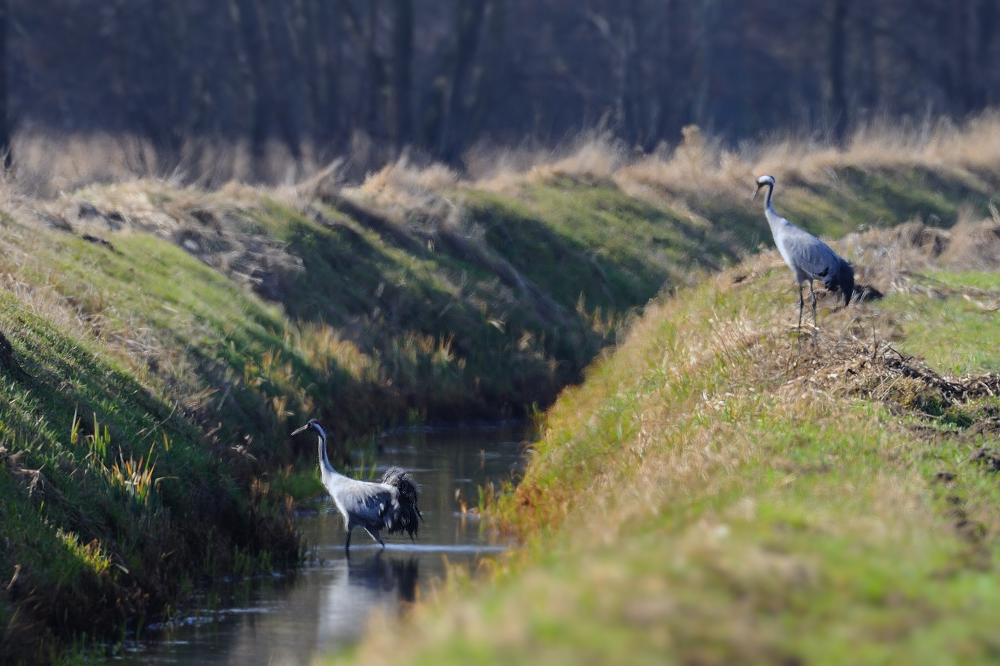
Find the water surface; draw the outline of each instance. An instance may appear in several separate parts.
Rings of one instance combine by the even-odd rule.
[[[308,546],[307,562],[294,573],[210,590],[201,606],[182,613],[174,623],[157,631],[158,640],[141,643],[114,659],[114,663],[159,665],[172,664],[309,664],[317,655],[335,653],[359,640],[373,609],[404,614],[408,605],[423,598],[445,575],[447,563],[473,563],[507,548],[503,537],[481,525],[474,515],[462,514],[460,501],[465,499],[470,507],[476,506],[479,486],[509,479],[522,463],[524,429],[519,425],[457,429],[428,429],[395,434],[382,438],[376,466],[379,473],[387,466],[398,465],[410,469],[421,488],[419,504],[424,516],[416,544],[404,536],[385,537],[388,548],[379,548],[362,529],[355,530],[349,555],[345,552],[343,523],[328,497],[300,511],[299,526]]]

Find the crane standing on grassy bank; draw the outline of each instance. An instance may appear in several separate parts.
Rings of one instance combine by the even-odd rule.
[[[316,419],[311,419],[307,424],[291,433],[294,436],[310,428],[316,431],[319,441],[319,461],[322,480],[344,520],[347,533],[345,551],[350,547],[352,530],[356,527],[361,527],[379,544],[386,547],[379,532],[384,528],[390,534],[406,531],[412,540],[418,532],[418,521],[422,515],[417,505],[418,491],[410,473],[397,467],[387,469],[379,483],[368,482],[352,479],[337,472],[330,464],[326,450],[326,433]]]
[[[771,202],[775,181],[773,176],[763,175],[756,180],[757,187],[752,198],[764,187],[768,188],[765,201],[765,215],[768,222],[776,245],[781,255],[793,273],[799,292],[799,313],[798,328],[800,332],[804,304],[802,288],[805,283],[809,285],[812,305],[814,329],[816,326],[816,298],[813,288],[813,280],[822,280],[827,290],[839,289],[843,295],[845,307],[850,303],[854,288],[854,270],[850,263],[841,258],[828,246],[816,237],[797,227],[776,213]]]

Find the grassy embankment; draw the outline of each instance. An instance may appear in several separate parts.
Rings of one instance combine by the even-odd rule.
[[[613,337],[617,321],[698,260],[712,265],[737,255],[739,246],[703,245],[672,212],[627,195],[609,183],[592,189],[570,179],[529,182],[514,195],[466,186],[441,169],[418,173],[401,166],[388,169],[358,190],[326,189],[321,178],[296,190],[258,190],[233,186],[213,194],[151,182],[83,187],[50,200],[35,200],[6,189],[0,233],[0,325],[24,374],[9,370],[0,384],[0,502],[5,539],[0,554],[0,655],[6,660],[50,659],[61,643],[81,637],[115,641],[128,630],[169,614],[197,581],[218,576],[245,575],[295,560],[298,546],[285,501],[286,492],[316,492],[314,478],[278,471],[304,454],[312,467],[313,447],[287,438],[290,427],[315,414],[326,419],[338,442],[411,419],[490,418],[548,403]]]
[[[298,546],[284,497],[286,492],[316,492],[318,481],[277,470],[305,453],[311,469],[314,446],[288,441],[287,431],[310,416],[322,416],[340,441],[411,419],[473,419],[508,415],[551,400],[613,336],[615,321],[653,295],[674,268],[666,252],[611,255],[541,220],[530,204],[471,192],[467,215],[485,218],[476,228],[444,199],[429,200],[407,220],[389,202],[382,206],[363,191],[324,197],[239,188],[211,194],[141,181],[128,185],[91,186],[48,202],[10,197],[0,232],[4,293],[0,303],[0,325],[26,375],[5,374],[0,418],[0,514],[6,540],[0,555],[0,656],[31,661],[51,657],[60,642],[83,636],[113,641],[125,631],[169,613],[196,581],[214,576],[245,575],[295,560]],[[673,234],[670,224],[650,225],[650,206],[611,192],[616,212],[599,214],[602,232],[628,239],[632,233]],[[498,251],[485,239],[517,228],[518,245],[502,237]],[[512,266],[506,255],[533,258],[531,266]],[[573,192],[552,187],[553,197],[572,198]]]
[[[991,220],[943,232],[918,226],[849,237],[839,247],[862,265],[861,279],[887,293],[886,299],[831,311],[825,299],[816,341],[795,335],[795,293],[778,254],[770,252],[651,303],[618,349],[591,368],[583,385],[566,391],[546,416],[545,432],[517,489],[499,498],[493,510],[527,541],[523,550],[500,564],[489,581],[472,585],[457,576],[441,603],[420,609],[401,627],[377,628],[357,656],[366,663],[397,661],[401,645],[414,663],[907,663],[993,663],[1000,648],[993,618],[999,601],[1000,449],[996,448],[1000,377],[998,217]],[[948,179],[985,182],[984,194],[998,191],[996,172],[955,163],[930,171],[894,160],[842,166],[781,193],[778,209],[807,220],[818,211],[851,209],[856,225],[876,222],[853,206],[864,199],[842,184],[879,178],[887,199],[908,196],[923,212],[947,199]],[[888,210],[906,207],[895,199]]]
[[[439,168],[419,172],[397,164],[355,189],[334,188],[321,178],[292,190],[257,190],[234,186],[210,193],[150,182],[83,187],[48,201],[7,194],[0,234],[0,325],[25,373],[2,375],[0,502],[5,539],[0,555],[0,652],[6,660],[50,658],[60,643],[83,635],[113,642],[126,630],[167,614],[200,579],[248,574],[294,560],[298,550],[284,495],[316,488],[316,481],[280,470],[303,455],[312,466],[312,444],[287,441],[290,427],[315,414],[324,418],[340,443],[376,428],[415,419],[490,418],[549,403],[560,388],[575,381],[603,346],[613,341],[617,323],[667,285],[689,283],[692,270],[719,268],[769,237],[746,200],[747,165],[730,166],[709,179],[692,179],[712,154],[693,140],[669,161],[648,159],[621,169],[608,168],[606,147],[586,148],[571,158],[521,175],[468,184]],[[867,170],[850,166],[800,173],[782,195],[812,229],[839,235],[863,219],[891,224],[918,213],[951,223],[964,201],[984,211],[990,190],[988,175],[910,163]]]

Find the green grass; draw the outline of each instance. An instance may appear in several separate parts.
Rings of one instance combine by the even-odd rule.
[[[906,408],[900,400],[878,402],[864,397],[882,382],[878,373],[863,381],[811,364],[856,329],[899,335],[886,321],[909,312],[922,328],[903,322],[899,347],[953,367],[979,371],[997,367],[1000,349],[982,338],[982,313],[969,314],[965,298],[910,295],[821,317],[820,351],[788,334],[794,315],[787,277],[783,268],[732,286],[729,273],[649,308],[614,355],[596,364],[584,385],[565,394],[549,413],[546,430],[520,486],[502,498],[495,510],[527,539],[524,550],[499,566],[496,575],[483,584],[455,584],[445,603],[422,610],[400,630],[417,663],[606,663],[994,663],[1000,647],[991,618],[999,600],[1000,490],[995,474],[968,461],[971,447],[995,442],[996,435],[969,426],[990,423],[999,403],[992,397],[959,406],[970,418],[956,426]],[[373,639],[362,647],[358,660],[390,661],[393,648]],[[989,282],[988,275],[946,276],[957,286]],[[949,344],[921,332],[946,327]],[[821,384],[794,383],[804,373]],[[896,396],[911,390],[897,381]],[[983,347],[972,362],[968,350]]]
[[[886,300],[883,307],[895,316],[906,337],[899,346],[901,351],[919,356],[941,371],[953,374],[974,374],[1000,371],[1000,315],[994,308],[1000,293],[1000,276],[994,273],[971,272],[951,273],[940,271],[917,277],[914,282],[934,290],[938,297],[906,293],[896,294]]]
[[[990,204],[995,196],[995,185],[963,171],[943,168],[934,170],[923,167],[901,166],[893,168],[858,165],[850,165],[829,170],[825,178],[805,179],[801,177],[780,178],[774,199],[777,211],[806,230],[824,237],[839,237],[860,229],[889,227],[919,218],[930,226],[951,227],[965,210],[973,217],[988,217]],[[684,199],[691,209],[714,224],[713,236],[724,234],[738,248],[773,247],[773,240],[760,214],[759,199],[752,205],[748,204],[750,185],[745,192],[728,192],[706,196],[688,195]]]
[[[0,616],[7,619],[2,650],[12,659],[40,659],[82,636],[112,641],[139,623],[167,613],[198,579],[220,575],[245,575],[295,558],[297,541],[282,500],[320,493],[313,469],[314,447],[287,437],[293,426],[314,415],[325,419],[340,447],[378,427],[426,419],[471,419],[519,413],[548,402],[614,338],[616,323],[658,291],[668,273],[692,265],[670,244],[680,239],[666,216],[644,221],[655,209],[609,189],[596,196],[572,184],[536,187],[530,217],[539,235],[516,233],[522,245],[492,244],[452,231],[417,244],[369,219],[356,220],[321,202],[311,204],[319,215],[255,192],[252,204],[225,202],[229,230],[251,244],[279,244],[301,264],[276,267],[255,292],[239,282],[236,274],[210,267],[163,235],[133,229],[107,234],[115,249],[11,218],[0,230],[1,266],[14,286],[0,302],[0,325],[31,380],[4,379],[0,426],[10,461],[0,467],[11,544],[0,559],[0,577],[18,579],[0,594]],[[151,209],[177,216],[180,205],[220,206],[208,196],[137,184],[126,188],[90,189],[75,195],[141,220]],[[503,203],[470,204],[471,225],[489,225],[492,234],[511,220],[499,217]],[[555,211],[585,195],[578,213],[606,199],[610,208],[574,227]],[[185,234],[205,247],[218,241],[185,218],[177,218]],[[648,255],[627,249],[655,234],[667,250]],[[565,256],[567,271],[539,271],[548,256]],[[529,265],[515,259],[539,252]]]
[[[766,319],[793,300],[783,281],[772,298],[735,299],[727,290],[685,287],[771,241],[759,207],[734,192],[634,193],[607,180],[556,175],[524,178],[509,192],[484,184],[447,184],[441,191],[399,195],[404,207],[357,190],[350,206],[344,198],[308,199],[235,187],[211,194],[148,182],[90,187],[49,202],[25,202],[0,225],[0,327],[30,379],[0,374],[0,497],[8,542],[1,554],[0,593],[0,658],[50,660],[65,645],[120,639],[130,628],[164,615],[201,579],[248,574],[294,561],[299,546],[285,500],[317,494],[313,443],[287,434],[309,417],[320,417],[331,429],[334,448],[351,449],[381,427],[432,420],[468,420],[530,414],[585,377],[605,389],[571,390],[555,412],[517,501],[503,508],[511,523],[530,533],[540,525],[568,552],[565,576],[585,576],[584,559],[556,527],[578,512],[577,499],[599,479],[621,485],[653,451],[671,450],[662,438],[647,454],[644,416],[660,410],[658,438],[675,426],[671,447],[718,425],[692,411],[703,395],[750,390],[738,377],[741,350],[716,350],[731,318]],[[864,225],[897,223],[916,215],[951,225],[964,204],[982,210],[988,197],[979,181],[949,171],[844,169],[832,180],[783,182],[778,208],[812,230],[836,236]],[[991,340],[990,316],[950,297],[947,305],[890,299],[913,351],[946,369],[975,371],[994,367],[995,357],[971,341]],[[626,352],[645,364],[621,369],[611,359],[592,365],[656,294],[678,291],[698,299],[689,311],[645,317],[660,327],[642,352]],[[691,487],[683,512],[662,525],[635,520],[636,535],[685,534],[688,518],[729,506],[710,493]],[[754,419],[772,403],[739,406],[724,426],[740,437],[756,435],[765,451],[768,431],[793,440],[806,434]],[[948,345],[943,327],[905,318],[913,308],[926,308],[925,317],[970,329],[970,340]],[[577,631],[554,615],[537,619],[554,646]],[[989,278],[940,274],[927,281],[976,280],[979,301],[997,286]],[[783,488],[780,480],[748,473],[736,487]],[[682,355],[709,359],[710,374],[686,367]],[[830,451],[818,444],[802,451],[807,467]],[[954,428],[977,416],[942,408]],[[114,248],[83,240],[83,231],[99,232]],[[846,421],[867,437],[866,422],[855,414]],[[644,631],[624,628],[614,646]],[[101,226],[114,212],[125,228]],[[602,597],[584,588],[594,609]],[[596,629],[579,641],[602,641]],[[875,438],[891,449],[891,433]],[[647,567],[639,548],[634,567]]]
[[[5,377],[0,386],[0,429],[6,450],[0,492],[6,545],[0,563],[11,582],[0,602],[11,619],[2,649],[13,658],[38,659],[52,647],[48,641],[61,635],[121,636],[123,618],[161,612],[172,602],[186,579],[229,572],[234,550],[240,548],[288,563],[297,557],[297,544],[280,509],[263,498],[241,493],[230,464],[206,443],[203,433],[117,361],[101,356],[99,344],[79,339],[27,310],[10,294],[0,295],[0,328],[12,342],[15,356],[30,378],[20,381]],[[284,541],[268,537],[268,532],[287,535]],[[218,552],[210,557],[205,550],[213,543]],[[46,615],[59,621],[44,623]]]
[[[917,218],[922,219],[932,226],[952,226],[964,208],[974,215],[989,216],[988,208],[994,194],[992,185],[964,173],[942,169],[933,170],[925,167],[869,168],[851,166],[837,170],[835,183],[809,184],[794,188],[788,195],[789,212],[812,232],[838,235],[860,223],[870,227],[890,226]]]
[[[587,185],[566,178],[527,187],[519,199],[474,190],[465,194],[465,202],[474,218],[485,226],[487,240],[498,253],[553,297],[562,307],[573,308],[583,295],[589,307],[600,307],[612,311],[647,301],[668,282],[700,265],[713,266],[735,258],[735,248],[714,241],[707,224],[698,224],[682,217],[669,208],[655,206],[628,196],[612,185]]]

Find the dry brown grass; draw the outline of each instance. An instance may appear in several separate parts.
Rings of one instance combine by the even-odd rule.
[[[270,186],[289,186],[315,177],[329,161],[311,144],[303,143],[299,160],[293,157],[286,145],[277,141],[268,142],[261,155],[254,157],[247,142],[194,136],[183,141],[176,150],[159,148],[147,139],[130,134],[116,135],[105,133],[81,134],[55,134],[25,133],[15,137],[12,152],[15,162],[16,179],[20,190],[34,196],[47,198],[93,184],[126,183],[142,179],[158,179],[176,186],[192,185],[200,188],[217,189],[232,181]],[[348,154],[349,159],[360,161],[363,156]]]
[[[463,215],[460,202],[454,201],[451,195],[458,181],[458,174],[444,165],[434,164],[424,167],[416,167],[405,155],[375,173],[370,175],[358,187],[345,187],[340,191],[340,195],[356,203],[377,210],[379,214],[401,226],[409,226],[427,229],[442,225],[453,227],[461,226]]]
[[[102,232],[122,224],[159,234],[185,245],[206,262],[251,285],[275,269],[294,269],[294,262],[283,250],[246,235],[228,212],[255,206],[261,194],[279,199],[305,212],[316,199],[347,201],[407,235],[412,229],[420,237],[444,228],[474,242],[477,230],[468,224],[461,191],[469,187],[515,195],[526,186],[562,178],[615,185],[628,195],[667,207],[683,218],[702,221],[696,201],[744,209],[755,173],[771,172],[783,183],[814,182],[837,188],[837,169],[848,166],[865,170],[921,166],[973,181],[1000,179],[1000,114],[990,112],[960,127],[947,122],[915,127],[875,124],[860,128],[843,149],[804,139],[779,139],[748,144],[735,151],[693,126],[684,129],[682,141],[674,149],[664,146],[652,154],[638,154],[607,134],[589,133],[562,149],[502,149],[475,147],[468,154],[469,168],[464,175],[442,165],[380,152],[359,136],[348,153],[322,167],[313,149],[297,164],[278,143],[269,147],[263,160],[253,161],[245,145],[205,140],[187,140],[175,155],[167,155],[136,137],[22,135],[15,140],[16,176],[0,187],[0,209],[26,208],[45,223],[100,237]],[[370,171],[357,186],[358,169],[381,159],[384,167]],[[253,191],[240,183],[263,181],[278,185]],[[959,232],[950,252],[969,254],[959,247],[965,236]],[[981,252],[976,265],[990,263],[988,253]],[[211,234],[225,236],[211,243]]]
[[[137,232],[152,234],[178,245],[207,264],[248,287],[273,299],[279,295],[270,291],[277,282],[273,276],[301,269],[301,259],[293,256],[269,233],[254,222],[262,209],[262,199],[266,197],[299,207],[294,191],[253,188],[233,182],[214,192],[172,185],[159,180],[143,179],[84,188],[62,193],[50,200],[8,194],[6,209],[22,223],[35,224],[84,237],[94,241],[112,243],[114,233]]]
[[[26,133],[15,138],[14,149],[19,190],[46,197],[95,183],[129,182],[146,177],[216,189],[231,181],[287,186],[297,183],[302,191],[315,191],[317,184],[330,191],[363,180],[360,189],[374,196],[387,187],[420,198],[420,190],[440,191],[460,181],[496,191],[515,191],[525,183],[563,176],[615,183],[631,194],[661,197],[663,192],[735,193],[744,196],[750,176],[767,171],[782,180],[829,180],[836,169],[849,165],[875,169],[915,166],[954,171],[974,177],[981,172],[995,173],[1000,165],[1000,112],[988,112],[960,126],[946,120],[916,125],[877,122],[858,128],[843,148],[809,138],[778,138],[745,144],[735,151],[691,125],[683,130],[682,142],[672,148],[664,144],[650,155],[637,153],[610,135],[590,131],[567,145],[558,148],[473,146],[466,154],[464,175],[436,163],[416,168],[405,150],[402,155],[377,147],[365,135],[355,135],[344,154],[333,160],[325,159],[315,147],[303,143],[303,155],[297,162],[280,142],[268,143],[263,156],[254,159],[245,143],[206,138],[186,139],[176,151],[166,151],[137,136],[101,134],[53,135]]]
[[[913,127],[876,123],[859,128],[843,148],[813,140],[797,138],[777,139],[746,145],[735,151],[725,147],[717,138],[707,136],[696,126],[685,127],[682,140],[672,151],[665,146],[649,156],[630,152],[619,142],[605,135],[587,135],[566,151],[537,151],[531,158],[505,161],[500,153],[490,170],[479,169],[475,186],[506,192],[515,192],[523,183],[565,177],[594,182],[613,182],[629,195],[670,203],[679,195],[720,196],[741,200],[749,195],[755,175],[768,172],[785,182],[836,182],[836,170],[848,166],[863,169],[890,169],[902,167],[923,167],[975,179],[1000,172],[1000,113],[989,112],[961,126],[943,120],[935,124]],[[485,157],[477,155],[477,163],[491,163]]]
[[[965,213],[954,227],[947,229],[928,226],[918,221],[912,222],[888,229],[871,230],[858,234],[850,234],[840,242],[840,247],[845,248],[858,266],[857,276],[859,283],[874,287],[883,293],[908,289],[906,276],[924,271],[943,268],[959,271],[994,271],[1000,268],[1000,218],[993,208],[994,214],[991,218],[975,220]]]

